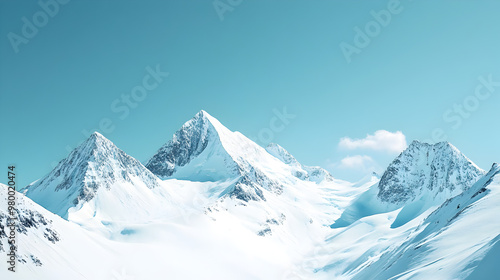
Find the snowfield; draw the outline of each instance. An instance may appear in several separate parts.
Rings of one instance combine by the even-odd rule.
[[[144,165],[118,148],[108,139],[96,132],[58,164],[51,172],[17,193],[18,241],[16,272],[7,271],[7,262],[0,262],[0,279],[117,279],[435,279],[494,279],[500,272],[496,265],[500,251],[497,242],[500,238],[500,165],[494,164],[489,172],[483,171],[449,143],[428,144],[415,141],[392,162],[381,177],[374,175],[354,183],[338,180],[322,167],[303,166],[278,143],[262,148],[240,133],[231,131],[206,112],[202,111],[183,125]],[[7,186],[1,184],[0,193],[0,252],[7,253]]]

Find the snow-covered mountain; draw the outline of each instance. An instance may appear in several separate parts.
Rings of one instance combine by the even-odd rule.
[[[448,199],[457,195],[466,190],[486,173],[478,167],[450,143],[442,142],[434,145],[413,141],[410,146],[397,157],[388,167],[382,176],[379,182],[371,187],[350,205],[332,227],[343,227],[351,224],[360,218],[376,214],[402,209],[392,227],[400,226],[413,219],[432,207],[438,206]]]
[[[237,176],[239,167],[225,148],[223,141],[227,139],[230,140],[232,132],[229,131],[219,122],[204,111],[201,111],[187,122],[174,134],[172,139],[158,150],[158,152],[144,165],[150,170],[162,179],[170,178],[175,173],[175,177],[181,179],[187,177],[194,180],[205,181],[209,180],[212,181],[226,178],[229,176]],[[229,145],[232,143],[224,143]]]
[[[309,244],[321,242],[327,225],[331,224],[340,215],[341,211],[361,189],[353,189],[353,184],[335,179],[323,168],[303,166],[283,148],[277,145],[271,146],[266,150],[238,132],[232,132],[205,111],[201,111],[181,127],[167,143],[146,163],[146,167],[161,178],[168,184],[173,180],[182,181],[197,181],[204,184],[212,183],[215,187],[205,191],[206,195],[203,199],[210,202],[203,212],[217,224],[221,225],[225,224],[240,225],[250,232],[265,239],[270,239],[287,249],[285,254],[292,256],[295,261],[299,260],[303,252],[309,248]],[[218,187],[225,183],[225,188]]]
[[[494,164],[489,172],[461,194],[447,200],[441,205],[428,210],[405,225],[395,228],[391,226],[400,214],[401,210],[365,217],[347,227],[335,229],[330,233],[326,243],[312,256],[318,266],[308,274],[317,279],[463,279],[496,279],[491,264],[491,260],[484,257],[493,254],[498,254],[498,250],[489,253],[492,249],[497,248],[500,234],[500,221],[497,217],[500,210],[500,165]]]
[[[303,176],[297,176],[301,179],[307,179],[310,175],[315,181],[332,180],[331,174],[319,168],[310,168],[306,171],[299,167],[282,161],[279,154],[272,154],[272,148],[270,153],[240,133],[230,131],[217,120],[206,112],[202,110],[186,123],[174,134],[172,139],[159,149],[145,165],[149,170],[162,179],[172,178],[199,181],[214,181],[236,179],[236,182],[221,194],[225,196],[235,197],[243,201],[256,200],[266,200],[265,193],[268,192],[278,194],[282,193],[285,184],[293,184],[296,180],[289,175],[298,172],[305,172]]]
[[[443,279],[464,279],[469,275],[488,252],[500,239],[500,220],[498,216],[500,209],[500,165],[494,164],[489,172],[472,186],[468,188],[458,196],[449,199],[438,208],[423,221],[403,244],[384,253],[379,260],[368,267],[354,279],[365,279],[369,275],[382,279],[397,276],[402,279],[409,278],[428,279],[432,278]],[[427,263],[416,263],[415,260],[428,260]]]
[[[430,196],[429,199],[437,200],[441,202],[451,197],[458,195],[471,186],[481,177],[486,173],[472,162],[456,148],[448,142],[443,142],[432,145],[415,141],[413,141],[410,146],[395,159],[389,166],[383,175],[378,186],[379,191],[377,196],[381,201],[401,206],[425,196]]]
[[[138,161],[118,148],[110,141],[96,131],[85,141],[71,152],[68,157],[64,159],[46,176],[25,188],[24,193],[30,198],[48,210],[66,219],[90,219],[119,221],[123,220],[138,219],[152,215],[152,209],[170,209],[171,196],[166,189],[162,188],[161,181]]]
[[[449,143],[427,144],[415,141],[390,164],[382,176],[374,174],[354,183],[338,180],[323,168],[303,165],[280,145],[272,143],[264,149],[240,133],[231,131],[206,112],[201,111],[185,124],[144,165],[118,148],[101,134],[95,133],[60,162],[50,173],[18,193],[19,244],[18,259],[20,272],[15,279],[128,279],[124,274],[136,279],[154,279],[161,275],[175,279],[428,279],[464,279],[468,277],[490,275],[499,244],[500,224],[496,216],[500,209],[500,166],[495,164],[487,174]],[[6,185],[0,185],[0,252],[5,251]],[[10,279],[4,263],[0,265],[0,278]]]

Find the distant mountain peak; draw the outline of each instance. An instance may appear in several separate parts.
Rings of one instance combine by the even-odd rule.
[[[292,175],[302,180],[314,181],[318,183],[325,181],[333,181],[333,176],[329,172],[322,168],[317,166],[305,166],[301,164],[297,161],[295,157],[280,145],[275,143],[271,143],[266,147],[266,151],[284,163],[288,165],[293,168]]]
[[[485,171],[479,168],[456,148],[451,144],[447,142],[441,142],[434,144],[430,144],[417,141],[413,141],[408,148],[399,155],[389,166],[382,176],[379,185],[379,189],[378,198],[382,201],[400,205],[404,204],[426,194],[445,199],[460,193],[469,187],[485,174]]]

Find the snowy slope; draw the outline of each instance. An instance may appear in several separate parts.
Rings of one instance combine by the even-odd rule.
[[[302,166],[295,158],[279,145],[274,144],[264,149],[240,133],[231,131],[225,127],[216,119],[204,111],[200,111],[177,131],[171,140],[166,144],[146,163],[146,167],[163,179],[173,178],[192,181],[217,182],[231,182],[225,190],[220,189],[214,190],[208,200],[213,201],[213,205],[207,208],[210,216],[223,209],[228,209],[235,205],[247,206],[254,205],[257,212],[262,212],[259,223],[269,220],[281,220],[282,214],[294,208],[305,209],[301,215],[306,215],[308,220],[318,216],[322,223],[337,217],[341,207],[350,201],[353,194],[347,195],[343,192],[347,189],[352,190],[352,184],[335,179],[324,169],[317,167],[310,167]],[[236,213],[240,210],[231,210],[230,213]],[[326,219],[325,214],[332,214]],[[266,228],[264,224],[264,232],[268,232]]]
[[[489,172],[475,184],[459,195],[448,200],[424,220],[401,246],[388,251],[376,262],[359,273],[354,279],[365,279],[369,276],[379,279],[465,279],[497,243],[500,238],[500,220],[497,215],[500,211],[500,168],[499,164],[494,164]],[[486,277],[477,279],[494,279]],[[490,273],[489,277],[494,277]]]
[[[214,187],[202,192],[207,196],[200,198],[208,202],[204,212],[216,224],[229,224],[240,225],[251,233],[266,239],[271,239],[285,247],[288,254],[294,256],[295,260],[300,259],[300,254],[309,248],[312,243],[321,242],[327,228],[324,226],[330,224],[340,215],[341,211],[362,189],[353,187],[351,183],[333,179],[327,171],[318,167],[304,167],[299,163],[285,150],[277,145],[273,146],[282,154],[273,153],[271,146],[266,150],[238,132],[232,132],[205,111],[201,111],[174,134],[173,138],[158,151],[146,164],[151,171],[163,179],[167,185],[174,179],[178,182],[187,181],[197,181],[214,184]],[[217,187],[224,183],[228,186],[224,189]],[[294,176],[301,171],[305,176]],[[283,160],[286,155],[289,161]]]
[[[88,234],[80,227],[65,220],[54,214],[49,212],[20,193],[16,193],[16,200],[17,215],[18,219],[16,241],[18,245],[16,270],[15,274],[7,270],[7,265],[5,261],[0,262],[0,279],[17,279],[21,280],[42,279],[95,279],[100,270],[94,268],[98,261],[92,259],[93,253],[104,261],[113,255],[99,244],[105,240],[96,235]],[[5,225],[7,216],[7,186],[0,184],[0,224]],[[0,252],[5,252],[7,243],[4,229],[0,227]],[[81,273],[86,271],[85,276]]]
[[[316,266],[308,271],[302,271],[302,275],[319,279],[412,279],[465,279],[467,276],[495,243],[500,232],[500,223],[496,223],[494,216],[500,203],[500,196],[496,196],[499,168],[497,164],[483,177],[476,179],[483,171],[478,168],[452,146],[447,143],[432,145],[415,142],[393,162],[384,175],[387,181],[384,185],[387,189],[392,187],[407,201],[403,204],[381,201],[380,195],[382,180],[372,186],[349,206],[335,223],[324,244],[316,248],[315,253],[305,258],[315,260]],[[408,195],[402,194],[400,190],[411,187],[415,188],[408,191]],[[454,190],[463,190],[455,196]],[[414,183],[415,178],[423,184]]]
[[[69,279],[82,280],[158,279],[159,276],[174,279],[279,279],[291,264],[290,259],[284,252],[282,247],[251,232],[237,224],[214,224],[204,215],[193,214],[190,226],[172,222],[161,222],[127,225],[119,234],[109,237],[104,237],[100,234],[88,231],[79,225],[51,213],[20,193],[16,193],[20,223],[16,239],[19,244],[15,274],[7,270],[7,261],[0,262],[0,279],[25,280],[65,280]],[[7,193],[5,185],[0,184],[0,224],[5,226]],[[0,255],[5,253],[7,243],[4,229],[0,227]]]
[[[155,254],[155,246],[169,252],[169,261],[181,254],[183,260],[194,259],[198,265],[211,258],[212,243],[224,249],[220,252],[225,256],[212,261],[214,268],[204,270],[215,275],[226,275],[215,279],[232,279],[236,276],[263,279],[281,278],[313,245],[322,241],[328,227],[355,195],[364,189],[353,184],[332,178],[314,181],[291,176],[293,168],[237,132],[231,132],[210,115],[202,111],[184,126],[155,158],[170,158],[163,167],[173,166],[172,175],[160,180],[137,161],[120,150],[112,143],[97,132],[61,162],[50,174],[27,187],[26,194],[46,208],[65,218],[70,226],[78,225],[84,234],[98,235],[103,245],[129,260],[135,260],[129,252],[140,252],[144,255]],[[170,271],[182,279],[197,279],[190,277],[181,277],[182,273],[174,270],[179,267],[187,268],[188,262],[175,267],[155,268],[150,271]],[[223,268],[237,255],[248,263],[233,264],[234,269]],[[151,262],[146,264],[136,261],[141,265],[131,263],[130,268],[151,267]],[[329,176],[327,172],[319,172],[313,167],[308,172]],[[199,244],[201,250],[190,248],[191,244]],[[133,247],[133,243],[142,243],[141,249]],[[155,244],[149,243],[152,237]]]

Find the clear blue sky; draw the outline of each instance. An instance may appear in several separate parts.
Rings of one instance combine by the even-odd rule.
[[[399,5],[391,1],[271,1],[245,0],[226,11],[216,9],[211,1],[70,1],[56,9],[53,5],[48,8],[54,17],[44,15],[43,8],[35,1],[1,1],[0,5],[0,93],[2,128],[0,140],[0,160],[2,168],[11,163],[17,164],[20,187],[50,172],[53,164],[68,155],[67,147],[74,147],[85,138],[81,130],[97,130],[102,119],[115,130],[103,134],[124,151],[142,161],[148,159],[186,121],[203,108],[232,130],[237,130],[265,145],[258,136],[274,117],[273,109],[282,110],[283,106],[295,117],[280,131],[275,131],[272,140],[283,146],[304,164],[326,166],[335,176],[356,179],[356,170],[342,172],[336,167],[342,158],[366,154],[385,167],[395,155],[372,151],[339,149],[341,137],[362,138],[379,130],[402,131],[409,142],[414,139],[429,139],[434,128],[441,128],[451,142],[482,168],[488,169],[493,161],[500,161],[498,120],[500,116],[500,87],[482,100],[473,97],[481,76],[500,82],[500,1],[400,1]],[[170,74],[131,109],[126,115],[121,95],[130,95],[133,88],[142,85],[149,66],[157,67]],[[372,11],[388,10],[388,6],[392,9],[390,21],[374,24]],[[370,43],[355,41],[356,29],[371,28]],[[36,32],[25,27],[28,38],[23,36],[24,16],[31,25],[35,20],[40,26]],[[347,60],[341,48],[342,42],[358,48]],[[466,102],[470,110],[461,115],[454,111],[454,105]],[[227,8],[227,1],[221,0],[219,9]],[[442,118],[447,111],[449,120]]]

